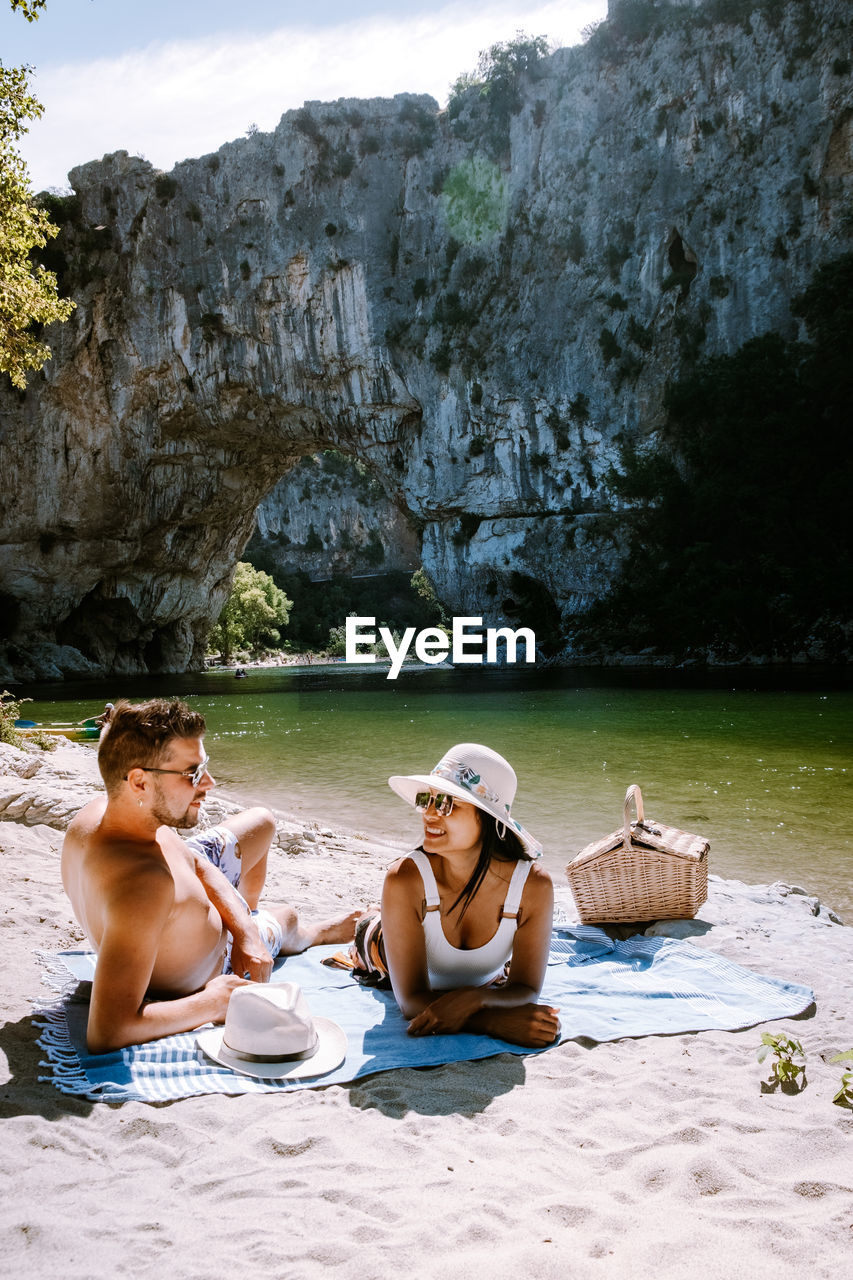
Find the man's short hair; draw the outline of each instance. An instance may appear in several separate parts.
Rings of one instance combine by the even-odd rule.
[[[156,767],[163,758],[171,742],[176,739],[189,739],[202,737],[206,728],[204,717],[180,700],[154,699],[134,705],[122,699],[114,705],[100,739],[98,753],[98,765],[108,793],[113,794],[133,767]]]

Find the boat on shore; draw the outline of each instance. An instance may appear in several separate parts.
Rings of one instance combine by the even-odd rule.
[[[62,737],[74,741],[96,741],[100,738],[101,726],[94,717],[78,723],[64,722],[56,722],[42,723],[30,720],[19,719],[15,721],[15,730],[25,736],[45,735],[55,737]]]

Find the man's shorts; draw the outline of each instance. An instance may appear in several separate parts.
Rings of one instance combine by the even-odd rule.
[[[258,927],[265,946],[274,960],[280,953],[283,945],[282,928],[278,920],[269,912],[262,908],[252,911],[239,893],[241,870],[237,836],[229,827],[223,825],[212,827],[191,836],[185,840],[186,845],[204,856],[211,864],[222,872],[238,893]],[[230,960],[231,944],[229,940],[223,973],[232,973]]]

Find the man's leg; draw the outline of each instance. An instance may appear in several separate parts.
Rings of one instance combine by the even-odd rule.
[[[359,907],[342,915],[319,921],[300,922],[296,911],[288,904],[263,909],[261,914],[272,916],[279,924],[281,931],[281,942],[278,954],[287,955],[298,954],[312,946],[329,943],[347,942],[353,940],[356,923],[363,913]]]
[[[268,854],[276,829],[275,818],[269,810],[263,807],[254,807],[225,820],[219,825],[230,828],[237,837],[241,871],[238,889],[252,910],[256,910],[266,878]]]
[[[265,883],[269,850],[276,831],[275,817],[267,808],[257,807],[242,812],[219,824],[232,830],[237,837],[241,871],[238,887],[240,893],[254,912],[258,909],[260,896]],[[296,910],[287,904],[279,906],[267,906],[263,909],[279,923],[282,936],[279,954],[297,954],[314,945],[351,941],[354,935],[355,923],[362,913],[361,908],[325,920],[300,923]]]

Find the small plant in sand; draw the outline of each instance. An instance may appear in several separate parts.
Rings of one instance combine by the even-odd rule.
[[[771,1064],[771,1080],[768,1087],[772,1089],[779,1085],[794,1091],[801,1091],[806,1086],[805,1064],[806,1056],[802,1044],[798,1041],[781,1033],[776,1035],[764,1031],[762,1035],[762,1042],[757,1051],[758,1062],[763,1062],[771,1053],[775,1056]]]
[[[853,1109],[853,1047],[831,1058],[830,1063],[846,1062],[852,1064],[843,1073],[841,1079],[841,1086],[832,1099],[835,1104]]]
[[[20,746],[22,742],[22,735],[15,729],[15,722],[20,716],[20,703],[5,689],[0,695],[0,742],[15,746]]]
[[[21,718],[21,703],[32,699],[15,699],[12,694],[5,690],[0,695],[0,742],[19,747],[24,745],[25,738],[15,726],[15,722]],[[41,733],[35,733],[27,735],[26,741],[33,743],[45,750],[54,750],[57,744],[49,735]]]

